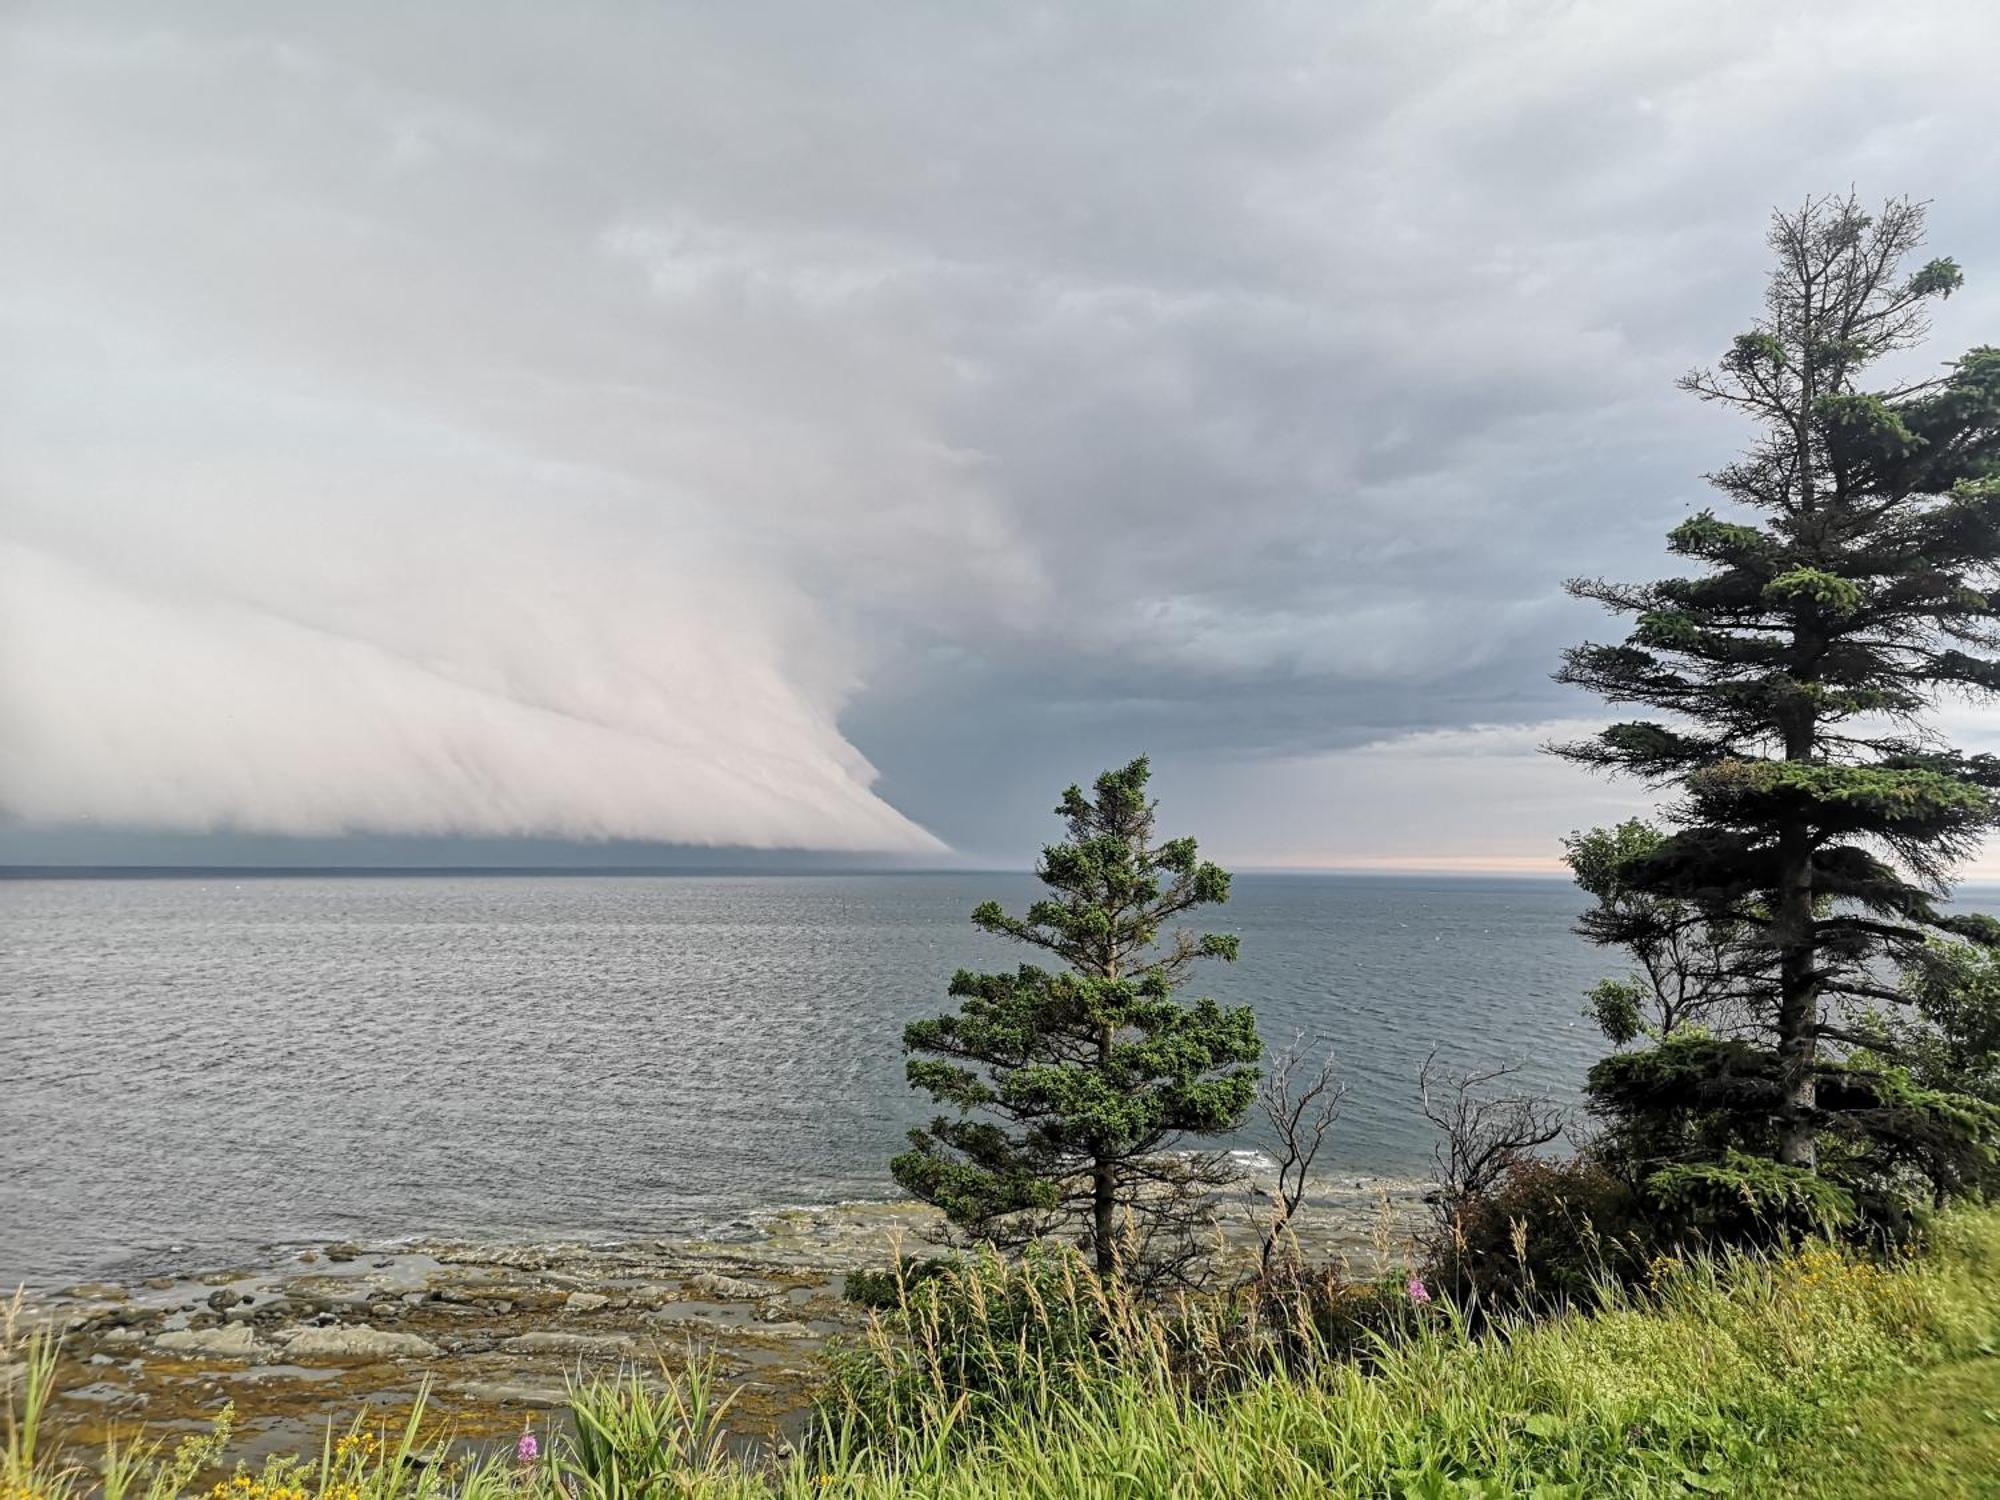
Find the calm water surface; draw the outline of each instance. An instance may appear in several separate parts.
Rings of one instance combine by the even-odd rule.
[[[678,1233],[774,1204],[890,1195],[885,1162],[927,1110],[902,1082],[901,1024],[945,1007],[944,984],[957,966],[1017,963],[1023,952],[972,931],[966,916],[986,896],[1022,906],[1036,887],[1025,874],[692,877],[549,876],[0,880],[0,1286],[78,1276],[120,1264],[208,1259],[271,1241],[422,1234],[510,1237]],[[1462,1061],[1524,1059],[1538,1084],[1567,1095],[1600,1045],[1579,998],[1609,962],[1568,933],[1580,897],[1558,881],[1242,876],[1217,927],[1243,935],[1241,962],[1210,966],[1195,990],[1256,1007],[1267,1040],[1312,1027],[1338,1049],[1350,1095],[1337,1135],[1338,1170],[1402,1176],[1424,1172],[1430,1140],[1413,1101],[1413,1075],[1433,1044]]]

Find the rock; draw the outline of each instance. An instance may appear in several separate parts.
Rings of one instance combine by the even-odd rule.
[[[351,1242],[338,1242],[324,1247],[324,1254],[329,1261],[343,1263],[357,1259],[362,1253],[359,1246]]]
[[[206,1300],[209,1307],[219,1312],[224,1311],[242,1302],[251,1300],[225,1288],[212,1292]]]
[[[155,1347],[165,1351],[209,1358],[263,1359],[268,1351],[257,1340],[250,1325],[238,1323],[223,1327],[193,1328],[159,1335],[153,1340]]]
[[[813,1332],[807,1325],[796,1321],[780,1321],[759,1324],[754,1331],[760,1335],[787,1338],[798,1338],[811,1337]]]
[[[564,1303],[564,1312],[581,1314],[593,1312],[608,1306],[611,1300],[608,1296],[585,1291],[576,1291],[569,1294]]]
[[[108,1346],[126,1346],[142,1342],[145,1336],[139,1329],[131,1327],[117,1327],[108,1330],[101,1336],[101,1341]]]
[[[126,1301],[130,1294],[122,1287],[108,1283],[82,1283],[63,1288],[58,1295],[77,1300],[100,1301]]]
[[[173,1278],[165,1276],[160,1276],[147,1279],[143,1284],[147,1289],[158,1291],[171,1290],[176,1284]]]
[[[401,1300],[407,1305],[413,1307],[422,1306],[431,1299],[432,1294],[427,1290],[421,1289],[404,1293]]]
[[[690,1308],[673,1307],[642,1314],[645,1322],[683,1331],[697,1331],[708,1334],[720,1334],[732,1328],[725,1314],[710,1310]]]
[[[284,1341],[286,1359],[299,1362],[322,1360],[331,1362],[368,1361],[413,1358],[435,1358],[439,1352],[436,1346],[419,1336],[408,1332],[379,1330],[364,1324],[350,1327],[301,1327],[276,1336]]]
[[[203,1330],[217,1328],[222,1322],[220,1316],[212,1312],[197,1312],[190,1317],[188,1327],[193,1330]]]
[[[543,1409],[559,1409],[568,1403],[565,1391],[501,1382],[474,1382],[462,1383],[457,1388],[461,1393],[484,1405],[497,1406],[516,1406]]]
[[[628,1335],[602,1334],[597,1335],[557,1332],[533,1332],[504,1339],[499,1346],[503,1350],[520,1353],[615,1353],[630,1350],[634,1343]]]
[[[766,1283],[754,1282],[705,1270],[691,1279],[688,1285],[699,1293],[724,1300],[756,1300],[770,1295],[777,1289]]]

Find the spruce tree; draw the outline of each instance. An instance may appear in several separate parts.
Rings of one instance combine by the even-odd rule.
[[[1893,970],[1921,958],[1927,939],[2000,943],[2000,925],[1942,907],[1949,871],[1995,823],[2000,763],[1944,744],[1929,716],[1941,694],[1988,698],[2000,685],[2000,350],[1978,347],[1930,377],[1870,390],[1863,378],[1877,360],[1921,342],[1928,305],[1959,288],[1960,270],[1948,259],[1902,269],[1923,239],[1924,207],[1896,200],[1871,216],[1851,197],[1818,199],[1773,217],[1775,263],[1762,316],[1719,363],[1683,379],[1682,389],[1745,414],[1762,429],[1746,454],[1711,477],[1729,512],[1702,511],[1670,533],[1670,549],[1698,567],[1691,575],[1634,585],[1575,579],[1569,591],[1635,619],[1625,642],[1569,650],[1558,679],[1663,716],[1613,725],[1592,740],[1555,748],[1567,758],[1676,790],[1667,837],[1620,864],[1618,884],[1694,930],[1733,936],[1722,978],[1741,1015],[1727,1037],[1696,1028],[1605,1060],[1592,1075],[1593,1095],[1664,1192],[1762,1193],[1819,1217],[1853,1205],[1848,1189],[1893,1182],[1944,1137],[1979,1150],[1993,1118],[1862,1051],[1878,1034],[1855,1019],[1864,1007],[1907,1002]]]
[[[894,1178],[912,1195],[942,1208],[954,1224],[1003,1246],[1066,1228],[1078,1228],[1102,1275],[1120,1267],[1120,1221],[1128,1214],[1145,1230],[1186,1209],[1187,1173],[1163,1155],[1185,1136],[1210,1136],[1240,1126],[1254,1100],[1261,1046],[1250,1009],[1176,997],[1196,960],[1236,958],[1235,936],[1174,931],[1162,944],[1162,926],[1180,914],[1228,899],[1229,877],[1184,837],[1155,842],[1155,804],[1147,799],[1149,764],[1143,757],[1097,778],[1092,797],[1071,785],[1056,811],[1067,821],[1067,841],[1043,849],[1036,873],[1049,892],[1017,917],[988,901],[972,913],[977,928],[1046,951],[1061,967],[1024,964],[1008,973],[957,972],[948,992],[963,1003],[957,1012],[914,1023],[905,1030],[908,1081],[959,1112],[911,1132],[911,1148],[892,1161]]]

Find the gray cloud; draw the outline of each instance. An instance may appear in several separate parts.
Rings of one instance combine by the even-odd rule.
[[[1559,595],[1567,573],[1658,571],[1661,537],[1742,434],[1670,389],[1755,310],[1768,206],[1833,186],[1934,197],[1933,242],[1969,268],[1934,346],[1947,355],[2000,326],[2000,113],[1989,86],[2000,12],[1937,0],[1900,9],[1705,4],[1158,8],[521,7],[27,6],[7,21],[4,302],[0,796],[15,817],[157,826],[620,837],[773,846],[1019,849],[1063,781],[1143,747],[1211,837],[1261,859],[1534,855],[1612,794],[1532,762],[1530,725],[1591,711],[1546,681],[1556,648],[1598,626]],[[1495,754],[1386,752],[1466,731]],[[1416,828],[1378,815],[1392,788],[1430,809]],[[1495,775],[1519,792],[1493,815]]]

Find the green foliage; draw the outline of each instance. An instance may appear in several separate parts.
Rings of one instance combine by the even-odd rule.
[[[1426,1269],[1427,1279],[1459,1302],[1487,1317],[1595,1306],[1608,1286],[1627,1283],[1642,1275],[1656,1251],[1667,1242],[1647,1200],[1591,1156],[1559,1160],[1526,1157],[1513,1162],[1493,1190],[1461,1205],[1447,1233],[1436,1238]]]
[[[904,1256],[888,1269],[861,1269],[850,1272],[843,1278],[843,1297],[873,1311],[882,1312],[900,1308],[912,1288],[953,1273],[958,1263],[947,1256],[917,1258]]]
[[[1828,1447],[1878,1397],[1912,1390],[1912,1372],[1963,1369],[2000,1335],[2000,1215],[1959,1213],[1940,1221],[1924,1253],[1885,1265],[1819,1242],[1779,1256],[1660,1255],[1627,1293],[1608,1288],[1593,1308],[1476,1337],[1448,1305],[1410,1306],[1379,1324],[1365,1364],[1330,1356],[1296,1365],[1246,1368],[1232,1381],[1191,1380],[1234,1312],[1223,1302],[1197,1322],[1185,1310],[1156,1310],[1102,1283],[1076,1256],[1023,1272],[992,1259],[937,1328],[944,1341],[911,1351],[925,1333],[873,1339],[851,1356],[879,1367],[838,1374],[819,1423],[796,1455],[730,1458],[716,1440],[723,1403],[700,1370],[580,1384],[570,1394],[575,1440],[550,1432],[540,1460],[521,1465],[508,1453],[449,1467],[412,1463],[423,1413],[372,1448],[330,1441],[318,1455],[275,1455],[243,1491],[254,1500],[557,1500],[623,1494],[635,1500],[1129,1500],[1136,1496],[1285,1500],[1348,1494],[1390,1496],[1628,1496],[1872,1493],[1829,1474]],[[194,1439],[187,1464],[155,1452],[121,1464],[107,1500],[189,1500],[208,1491],[193,1471],[221,1464],[226,1433]],[[20,1427],[17,1403],[0,1495],[79,1500],[96,1478]],[[951,1343],[974,1349],[969,1367],[1000,1378],[973,1395],[950,1378]],[[1925,1456],[1916,1493],[1956,1493],[1943,1450]],[[841,1381],[901,1394],[871,1407],[841,1400]],[[897,1379],[913,1360],[945,1360],[943,1381]],[[1975,1494],[1991,1473],[1964,1474]]]
[[[1719,1161],[1674,1163],[1649,1174],[1645,1184],[1648,1194],[1704,1242],[1752,1242],[1782,1234],[1827,1233],[1852,1224],[1857,1216],[1854,1196],[1818,1173],[1730,1150]]]
[[[939,1402],[952,1406],[959,1434],[970,1440],[1006,1415],[1046,1415],[1107,1376],[1118,1361],[1164,1359],[1165,1344],[1149,1342],[1158,1326],[1125,1290],[1102,1282],[1089,1262],[1068,1247],[1038,1241],[1012,1262],[988,1250],[957,1260],[938,1262],[927,1275],[891,1277],[886,1305],[887,1322],[871,1340],[834,1348],[816,1408],[822,1432],[845,1432],[849,1441],[872,1443],[896,1432],[909,1413]]]
[[[1155,843],[1148,763],[1142,758],[1098,777],[1092,797],[1072,785],[1059,806],[1070,837],[1043,850],[1037,873],[1050,892],[1017,917],[988,902],[973,912],[975,926],[1049,952],[1066,966],[1056,970],[1026,963],[1011,973],[958,972],[949,986],[959,1011],[910,1024],[905,1030],[908,1081],[958,1112],[911,1133],[911,1147],[890,1164],[898,1183],[978,1238],[1007,1246],[1073,1225],[1081,1228],[1101,1271],[1185,1270],[1203,1182],[1199,1162],[1175,1165],[1160,1155],[1185,1137],[1224,1133],[1242,1122],[1253,1100],[1261,1048],[1251,1010],[1175,996],[1195,961],[1236,957],[1234,936],[1175,932],[1162,944],[1163,925],[1182,912],[1227,900],[1229,877],[1184,837]],[[1121,1247],[1118,1236],[1127,1223],[1137,1225]]]
[[[1923,207],[1897,200],[1870,216],[1851,198],[1817,200],[1773,219],[1774,270],[1762,318],[1713,369],[1688,376],[1683,388],[1751,417],[1760,433],[1746,454],[1711,477],[1739,514],[1700,513],[1672,532],[1673,551],[1704,565],[1699,573],[1635,586],[1577,579],[1571,591],[1633,619],[1626,642],[1568,651],[1560,679],[1660,716],[1619,724],[1559,754],[1681,792],[1664,831],[1604,830],[1570,841],[1573,867],[1597,904],[1579,926],[1591,940],[1630,951],[1639,967],[1594,991],[1591,1007],[1614,1044],[1647,1046],[1651,1059],[1598,1070],[1591,1087],[1618,1170],[1673,1212],[1719,1220],[1731,1203],[1751,1217],[1825,1223],[1836,1207],[1902,1222],[1926,1184],[1962,1186],[1990,1140],[1981,1112],[1949,1105],[1942,1081],[1917,1079],[1886,1051],[1858,1070],[1848,1052],[1869,1049],[1862,1011],[1910,1001],[1884,974],[1917,961],[1940,933],[1993,943],[2000,929],[1941,909],[1945,876],[2000,820],[1993,766],[1939,746],[1921,724],[1939,693],[2000,691],[2000,350],[1976,348],[1932,379],[1883,391],[1862,383],[1873,362],[1923,339],[1926,304],[1960,285],[1956,265],[1936,259],[1908,276],[1897,269],[1922,241]],[[1714,1033],[1681,1049],[1670,1045],[1690,1021]],[[1831,1192],[1800,1183],[1799,1173],[1827,1175]],[[1750,1157],[1789,1169],[1772,1179]]]
[[[1886,1020],[1886,1051],[1906,1064],[1913,1080],[1928,1087],[1962,1094],[2000,1105],[2000,952],[1990,945],[1934,940],[1905,967],[1903,988],[1909,1002],[1906,1013]]]
[[[1577,931],[1595,943],[1626,947],[1637,965],[1629,974],[1601,981],[1588,995],[1590,1013],[1614,1045],[1628,1045],[1642,1036],[1660,1038],[1727,1014],[1740,995],[1741,924],[1701,903],[1661,894],[1654,887],[1655,864],[1668,844],[1665,836],[1651,825],[1636,819],[1564,838],[1565,857],[1579,885],[1596,903],[1579,920]]]
[[[721,1392],[711,1366],[698,1362],[657,1387],[630,1370],[616,1377],[573,1381],[567,1397],[574,1432],[562,1457],[566,1492],[572,1500],[635,1500],[663,1494],[685,1493],[696,1484],[727,1479],[736,1467],[726,1447],[725,1420],[735,1394]]]

